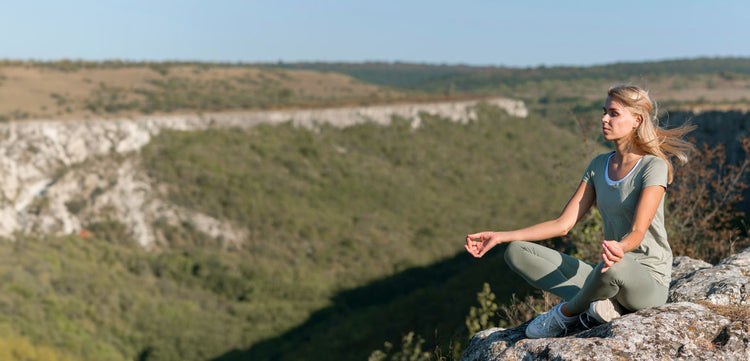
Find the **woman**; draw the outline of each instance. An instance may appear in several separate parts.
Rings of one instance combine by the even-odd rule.
[[[666,302],[671,274],[672,256],[664,224],[664,198],[667,185],[672,182],[673,169],[670,159],[674,155],[684,164],[692,145],[681,138],[695,127],[685,126],[669,130],[659,128],[652,101],[646,91],[636,86],[615,86],[609,90],[601,120],[604,139],[614,143],[615,152],[598,155],[593,159],[584,173],[582,181],[558,218],[518,230],[499,232],[483,232],[467,235],[465,249],[475,257],[481,257],[497,244],[509,243],[505,255],[507,264],[532,285],[560,296],[564,301],[546,313],[535,318],[527,327],[526,334],[530,338],[553,337],[562,335],[579,320],[593,319],[601,323],[608,322],[626,312],[662,305]],[[589,264],[554,250],[529,242],[564,235],[586,214],[595,201],[603,222],[602,261],[597,265]]]

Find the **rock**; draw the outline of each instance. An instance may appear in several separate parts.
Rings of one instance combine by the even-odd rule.
[[[589,330],[577,328],[565,337],[538,339],[527,339],[524,332],[528,323],[511,329],[493,329],[481,331],[474,336],[462,357],[461,361],[488,360],[529,360],[544,359],[567,360],[643,360],[687,359],[692,360],[750,360],[750,309],[748,300],[750,287],[750,248],[725,259],[715,266],[685,257],[675,257],[673,279],[670,289],[670,301],[663,306],[641,310]]]
[[[698,260],[688,257],[682,256],[678,256],[673,258],[673,267],[672,271],[670,287],[672,287],[677,281],[682,279],[696,271],[702,269],[710,268],[713,266],[711,264],[702,260]]]
[[[720,261],[716,266],[709,268],[699,268],[692,273],[688,273],[678,279],[674,278],[670,288],[669,302],[689,301],[694,302],[704,300],[719,305],[737,305],[750,306],[750,248]]]

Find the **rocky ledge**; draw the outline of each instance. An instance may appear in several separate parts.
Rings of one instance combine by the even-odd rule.
[[[703,360],[750,360],[750,248],[723,260],[714,266],[705,262],[683,257],[675,257],[669,301],[666,305],[642,310],[589,330],[577,329],[565,337],[540,339],[527,339],[524,332],[528,322],[515,328],[505,330],[497,328],[481,331],[473,337],[461,360],[465,361],[484,360],[532,360],[543,359],[566,360],[661,360],[670,359]]]

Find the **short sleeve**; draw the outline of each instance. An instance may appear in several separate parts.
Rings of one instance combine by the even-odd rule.
[[[668,181],[668,166],[665,160],[655,156],[648,160],[650,161],[644,166],[642,188],[650,186],[659,185],[667,189]]]
[[[588,184],[593,187],[595,187],[595,182],[594,178],[597,171],[598,165],[600,162],[602,155],[599,155],[591,160],[582,177],[582,181]]]

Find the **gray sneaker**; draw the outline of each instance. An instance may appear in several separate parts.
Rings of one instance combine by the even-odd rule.
[[[560,318],[558,309],[561,307],[562,303],[557,305],[545,313],[536,317],[527,327],[525,331],[527,338],[540,338],[555,337],[564,335],[568,332],[568,327],[572,325],[579,320],[575,319],[566,322],[561,316]]]
[[[592,302],[586,312],[582,313],[579,318],[582,325],[587,328],[591,328],[600,324],[607,323],[622,316],[625,311],[623,307],[614,299],[606,299]]]

